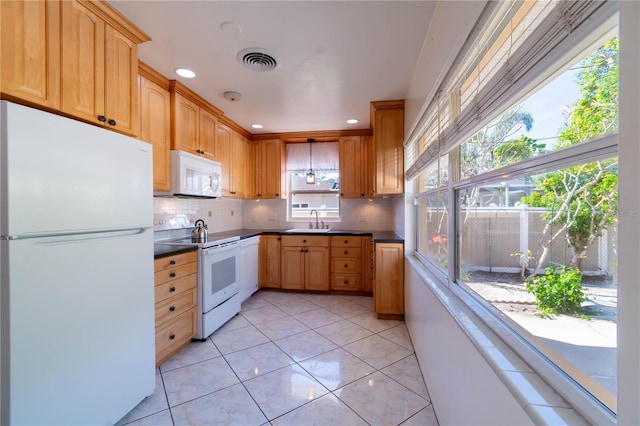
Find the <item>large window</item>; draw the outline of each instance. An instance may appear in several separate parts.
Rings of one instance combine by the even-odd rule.
[[[417,254],[425,264],[468,292],[573,379],[589,394],[615,412],[616,391],[617,245],[618,180],[617,151],[618,38],[614,25],[607,21],[580,43],[572,42],[573,61],[547,41],[554,24],[551,2],[506,2],[497,7],[484,32],[452,72],[409,139],[406,151],[416,194]],[[539,48],[537,62],[557,58],[553,69],[520,66],[510,61],[526,58]],[[576,9],[571,12],[585,19],[597,10]],[[594,7],[595,3],[577,2],[570,7]]]
[[[308,221],[315,220],[315,212],[319,213],[318,218],[324,221],[334,221],[340,218],[339,179],[339,149],[338,142],[315,142],[311,143],[287,143],[286,156],[288,199],[288,221]],[[308,177],[311,172],[314,178]]]

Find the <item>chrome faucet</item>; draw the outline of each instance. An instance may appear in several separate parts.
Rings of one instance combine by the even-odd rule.
[[[319,229],[318,212],[316,209],[312,209],[314,210],[311,210],[310,215],[313,215],[314,211],[316,215],[316,224],[315,229]]]

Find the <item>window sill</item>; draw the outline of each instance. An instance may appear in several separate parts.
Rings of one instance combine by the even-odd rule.
[[[431,272],[415,255],[409,255],[406,259],[448,312],[535,424],[585,424],[616,425],[615,416],[597,401],[590,397],[559,369],[551,364],[494,314],[488,311],[463,289],[456,285],[448,285]]]

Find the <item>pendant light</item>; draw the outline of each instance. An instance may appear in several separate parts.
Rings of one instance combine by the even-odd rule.
[[[315,140],[316,139],[309,138],[307,140],[309,144],[309,159],[310,165],[309,170],[306,174],[306,183],[309,184],[315,184],[315,174],[312,167],[312,144]]]

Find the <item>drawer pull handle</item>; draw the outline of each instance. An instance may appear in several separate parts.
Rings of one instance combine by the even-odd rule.
[[[173,278],[177,277],[176,276],[176,274],[177,273],[174,272],[170,273],[170,277]]]
[[[348,251],[345,250],[344,253],[346,256],[348,253]]]
[[[170,292],[175,292],[176,290],[176,288],[175,287],[171,287],[170,290]]]
[[[174,340],[176,337],[176,335],[175,334],[171,334],[169,337],[170,340]]]
[[[345,264],[344,267],[347,268],[348,268],[348,264]]]
[[[306,243],[307,242],[306,238],[304,241],[303,239],[303,243]]]
[[[174,312],[176,308],[174,307],[176,306],[172,306],[168,309],[172,312]]]
[[[174,259],[173,258],[170,262],[171,265],[175,265],[176,264],[176,260]]]
[[[344,240],[344,243],[347,244],[348,242],[348,240]]]
[[[347,285],[348,283],[347,279],[346,281],[345,279],[344,284]]]

